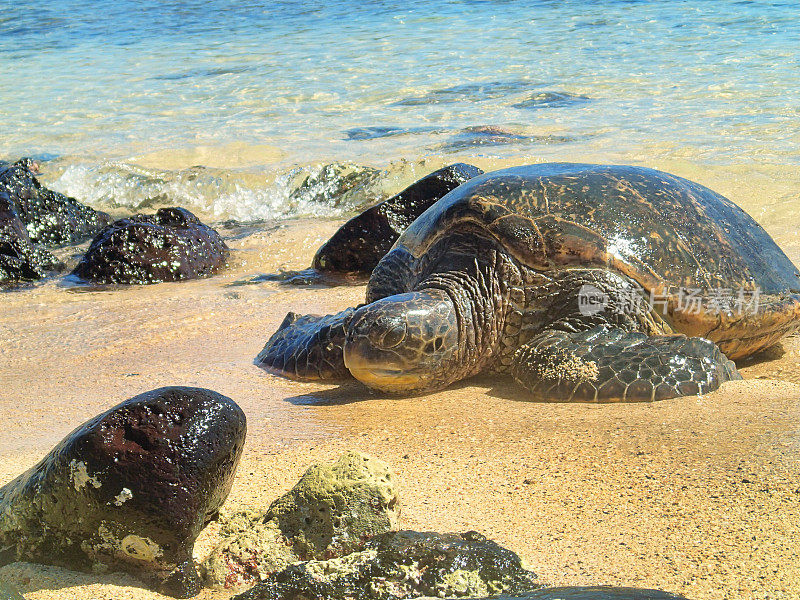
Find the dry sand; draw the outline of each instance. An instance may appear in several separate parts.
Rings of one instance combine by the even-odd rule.
[[[261,372],[251,362],[288,310],[329,313],[362,300],[363,286],[301,290],[272,283],[231,286],[236,280],[283,267],[301,268],[308,264],[315,248],[335,229],[335,223],[297,223],[287,227],[237,236],[232,267],[212,280],[85,293],[49,285],[3,296],[0,317],[0,485],[29,467],[80,422],[131,396],[162,385],[198,385],[232,396],[248,414],[248,444],[227,509],[245,505],[264,507],[292,485],[312,462],[331,459],[349,447],[370,453],[394,466],[401,487],[403,527],[447,531],[476,529],[517,551],[544,582],[561,585],[606,584],[654,587],[681,593],[692,599],[800,598],[800,479],[800,342],[793,337],[765,360],[742,368],[747,381],[730,383],[712,394],[645,404],[567,404],[528,402],[520,389],[504,382],[477,380],[423,397],[399,399],[372,394],[356,384],[337,386],[290,382]],[[19,563],[0,568],[0,577],[18,586],[29,599],[161,599],[127,576],[78,574],[59,569]],[[199,555],[215,541],[213,524],[198,544]],[[228,593],[207,591],[200,598],[226,598]]]

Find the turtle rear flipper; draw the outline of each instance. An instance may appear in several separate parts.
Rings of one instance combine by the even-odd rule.
[[[648,335],[600,325],[585,332],[571,333],[551,330],[539,335],[515,353],[511,371],[515,380],[538,396],[561,401],[649,401],[705,393],[715,390],[725,381],[741,379],[734,364],[710,341],[702,338],[679,335]]]
[[[355,311],[352,307],[336,314],[324,316],[312,315],[301,315],[289,312],[279,328],[270,338],[255,360],[255,364],[268,372],[297,380],[326,380],[351,378],[350,373],[344,365],[343,354],[343,346],[345,339],[345,325]]]

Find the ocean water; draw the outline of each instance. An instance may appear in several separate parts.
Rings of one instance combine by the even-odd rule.
[[[100,208],[122,213],[179,203],[213,221],[279,219],[301,215],[341,216],[361,204],[385,196],[438,166],[463,159],[486,168],[553,160],[588,160],[649,165],[694,178],[736,199],[789,245],[797,243],[800,152],[800,7],[794,2],[689,0],[680,2],[637,0],[510,2],[504,0],[304,1],[62,0],[17,0],[0,11],[0,159],[31,155],[41,159],[44,183]]]

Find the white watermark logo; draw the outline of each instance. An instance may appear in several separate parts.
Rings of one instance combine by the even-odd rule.
[[[582,316],[592,316],[604,311],[608,303],[608,298],[606,294],[594,286],[589,284],[585,284],[580,289],[578,293],[578,305],[579,311]]]
[[[672,290],[650,291],[649,293],[642,289],[628,288],[620,291],[612,306],[607,295],[594,286],[587,284],[581,287],[578,294],[578,306],[580,314],[584,316],[592,316],[610,307],[611,311],[617,314],[637,314],[654,310],[663,314],[670,312],[690,314],[711,313],[721,313],[740,316],[758,314],[761,293],[759,288],[750,289],[714,288],[707,289],[682,287]]]

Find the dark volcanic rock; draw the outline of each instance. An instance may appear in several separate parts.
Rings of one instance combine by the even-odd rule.
[[[51,451],[39,464],[0,489],[0,565],[18,561],[38,562],[82,570],[114,569],[130,572],[170,595],[183,598],[198,594],[201,585],[191,556],[196,536],[217,514],[229,492],[245,439],[246,428],[245,415],[231,399],[202,388],[169,387],[147,392],[126,401],[80,426]]]
[[[422,533],[410,531],[399,531],[377,535],[368,542],[365,550],[337,559],[296,563],[270,576],[262,583],[242,595],[236,596],[236,600],[389,600],[425,596],[487,596],[501,593],[522,594],[537,588],[536,575],[524,569],[517,555],[475,532],[455,534]]]
[[[50,253],[32,243],[27,230],[14,209],[10,198],[7,192],[0,188],[0,285],[12,282],[35,280],[41,278],[49,271],[58,269],[61,265]]]
[[[76,200],[43,187],[36,178],[37,164],[30,159],[24,158],[15,163],[0,168],[0,190],[4,190],[9,194],[14,210],[24,224],[32,242],[48,245],[56,245],[79,242],[93,236],[103,227],[111,222],[111,216],[81,204]]]
[[[122,283],[127,284],[144,284],[191,279],[212,275],[222,267],[228,255],[228,248],[217,232],[203,223],[192,213],[182,208],[162,208],[154,215],[137,215],[119,220],[104,228],[92,242],[84,257],[72,273],[85,280],[102,284]]]
[[[457,163],[431,173],[396,195],[374,206],[348,221],[319,249],[314,258],[312,268],[325,273],[346,273],[368,277],[381,258],[387,253],[401,233],[424,211],[446,194],[468,180],[482,173],[477,167],[461,163]]]

